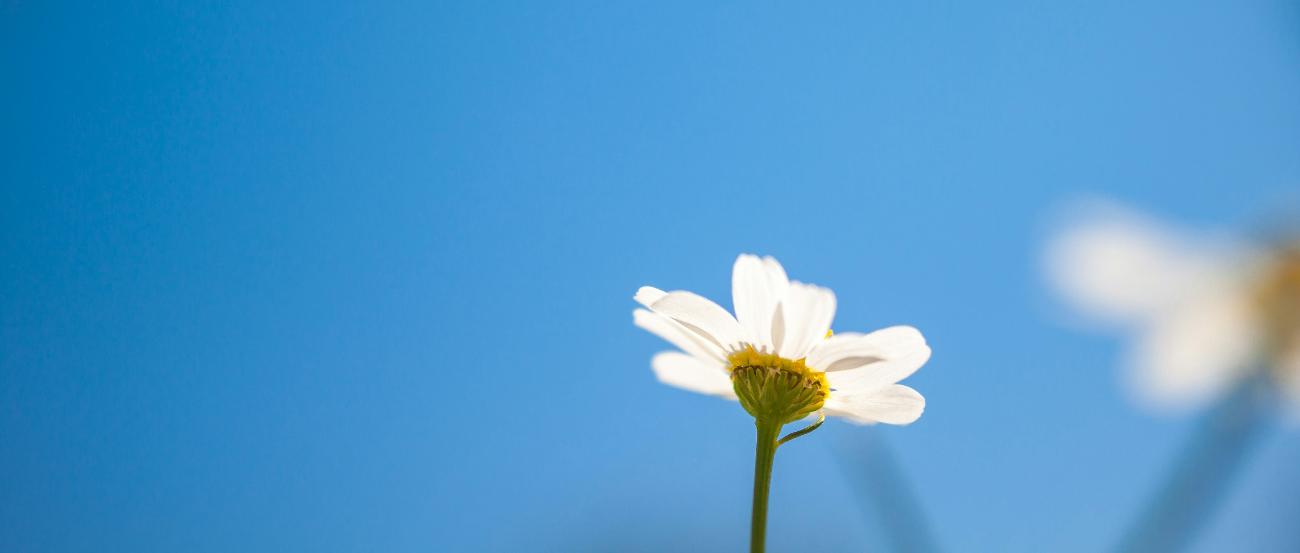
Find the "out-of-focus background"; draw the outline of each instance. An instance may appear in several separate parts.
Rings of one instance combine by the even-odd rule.
[[[883,551],[884,534],[852,453],[865,439],[885,442],[943,551],[1094,552],[1111,547],[1151,495],[1196,424],[1198,414],[1156,415],[1131,400],[1121,384],[1123,336],[1078,326],[1042,277],[1042,251],[1056,211],[1080,198],[1109,197],[1182,225],[1258,232],[1294,213],[1300,187],[1300,7],[1294,2],[1095,3],[987,2],[568,4],[132,3],[98,6],[15,0],[0,3],[0,226],[0,551],[740,551],[746,546],[754,429],[738,405],[657,384],[648,360],[667,346],[631,324],[637,286],[695,290],[730,307],[730,265],[740,251],[776,255],[794,278],[833,287],[839,298],[838,331],[913,323],[930,339],[934,359],[907,382],[928,397],[927,413],[913,426],[860,428],[836,421],[778,454],[769,533],[771,551]],[[1193,551],[1297,551],[1300,439],[1281,419],[1265,432]]]

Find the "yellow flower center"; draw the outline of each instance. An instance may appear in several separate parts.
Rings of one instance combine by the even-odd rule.
[[[1257,312],[1263,321],[1269,348],[1274,355],[1300,346],[1297,342],[1300,338],[1300,244],[1285,249],[1279,253],[1274,264],[1258,281],[1254,296]]]
[[[728,365],[735,391],[742,406],[757,419],[777,421],[783,424],[798,420],[821,409],[830,390],[825,374],[807,366],[804,359],[790,360],[772,353],[760,352],[750,345],[744,349],[728,355]]]

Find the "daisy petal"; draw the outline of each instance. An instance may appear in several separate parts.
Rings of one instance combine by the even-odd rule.
[[[657,378],[663,383],[695,392],[732,399],[736,398],[731,380],[723,368],[706,363],[695,357],[677,352],[661,352],[652,358],[652,368]]]
[[[721,364],[725,362],[725,354],[713,343],[704,339],[696,333],[689,330],[667,317],[649,311],[645,309],[635,309],[634,314],[634,323],[639,327],[648,331],[665,340],[687,353],[702,360],[709,360]]]
[[[764,256],[762,260],[769,283],[770,288],[783,291],[788,286],[789,282],[787,275],[783,267],[776,259],[771,256]]]
[[[1145,321],[1175,306],[1186,298],[1198,295],[1229,272],[1224,269],[1241,265],[1241,261],[1254,255],[1248,249],[1223,237],[1195,234],[1159,223],[1143,215],[1121,207],[1102,203],[1086,206],[1074,215],[1049,245],[1047,259],[1048,275],[1065,297],[1092,315],[1120,323]]]
[[[833,394],[825,403],[824,410],[830,415],[842,417],[851,422],[859,424],[872,424],[876,422],[899,425],[908,424],[918,419],[924,410],[926,400],[918,392],[906,386],[900,385],[893,385],[872,393],[853,395],[845,395]]]
[[[809,349],[819,340],[823,339],[829,330],[835,312],[836,302],[834,294],[828,289],[795,281],[791,282],[786,294],[780,305],[778,317],[783,327],[783,334],[779,347],[779,354],[789,359],[803,358]]]
[[[667,293],[657,288],[649,286],[642,286],[637,292],[634,297],[635,301],[645,307],[649,308],[651,304],[667,295]]]
[[[1134,364],[1131,375],[1140,394],[1162,407],[1175,407],[1197,403],[1227,391],[1233,382],[1250,370],[1252,355],[1262,340],[1248,306],[1235,289],[1224,289],[1215,293],[1204,295],[1158,318],[1139,342],[1130,361]]]
[[[668,293],[655,301],[649,306],[652,311],[671,318],[683,326],[715,344],[724,351],[735,349],[744,339],[744,331],[730,313],[712,301],[690,292],[676,291]]]
[[[932,351],[927,345],[899,358],[872,362],[854,369],[842,370],[827,373],[827,377],[832,390],[852,393],[885,388],[909,376],[915,372],[929,360]]]
[[[807,364],[815,369],[828,372],[856,368],[875,361],[894,359],[903,357],[926,346],[925,339],[917,329],[910,326],[900,325],[875,331],[869,334],[851,333],[840,333],[818,342],[807,355]]]
[[[788,282],[783,268],[771,257],[763,259],[751,254],[742,254],[737,258],[733,270],[733,304],[738,322],[745,330],[751,343],[760,348],[766,346],[769,351],[774,349],[772,334],[773,315],[787,288]]]

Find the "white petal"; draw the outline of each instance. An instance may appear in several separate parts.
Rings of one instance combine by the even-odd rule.
[[[783,291],[788,286],[789,282],[787,275],[783,267],[776,259],[771,256],[764,256],[762,260],[769,283],[769,286],[773,289]]]
[[[903,355],[895,358],[870,362],[852,369],[838,370],[826,373],[828,381],[833,391],[854,393],[884,388],[896,383],[914,373],[930,359],[931,351],[929,347],[923,344]]]
[[[671,318],[688,329],[719,346],[724,351],[736,350],[744,340],[744,332],[732,315],[712,301],[690,292],[680,291],[672,291],[654,301],[649,307],[652,311]]]
[[[1159,407],[1175,407],[1202,402],[1227,391],[1235,381],[1250,370],[1260,349],[1261,337],[1243,291],[1227,288],[1201,295],[1159,317],[1140,340],[1131,358],[1133,379],[1138,392]]]
[[[720,364],[725,362],[725,353],[716,345],[704,339],[696,333],[689,330],[667,317],[642,309],[635,309],[634,314],[634,323],[639,327],[648,331],[665,340],[689,354],[704,360],[711,360]]]
[[[633,299],[643,306],[649,308],[651,304],[667,295],[667,293],[657,288],[649,286],[644,286],[639,288]]]
[[[1162,225],[1134,212],[1110,205],[1093,205],[1074,215],[1049,246],[1047,259],[1049,276],[1065,297],[1092,315],[1119,322],[1132,322],[1148,320],[1190,297],[1200,295],[1206,285],[1220,280],[1254,254],[1222,237],[1196,235]]]
[[[825,403],[824,409],[828,415],[844,417],[849,421],[859,424],[870,424],[878,422],[897,425],[908,424],[918,419],[924,410],[926,400],[917,391],[902,385],[894,385],[879,390],[873,393],[853,395],[833,394]]]
[[[657,378],[663,383],[700,393],[734,399],[735,397],[733,386],[730,378],[722,366],[705,362],[692,356],[677,352],[661,352],[652,358],[652,368]]]
[[[778,318],[783,322],[784,332],[778,349],[780,356],[792,359],[803,358],[811,347],[825,336],[829,330],[835,312],[836,302],[834,294],[828,289],[795,281],[791,283],[779,309]]]
[[[750,342],[761,349],[765,346],[768,351],[775,350],[772,335],[773,316],[780,301],[785,294],[788,283],[783,268],[771,256],[763,259],[749,254],[742,254],[737,258],[733,270],[733,303],[738,321],[745,330]]]
[[[926,346],[925,339],[917,329],[911,326],[899,325],[878,330],[868,334],[853,333],[849,332],[837,334],[817,343],[807,355],[807,364],[811,367],[826,372],[855,368],[877,360],[888,360],[903,357]]]

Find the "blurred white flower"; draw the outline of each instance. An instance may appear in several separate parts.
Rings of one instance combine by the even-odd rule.
[[[1094,204],[1072,215],[1048,245],[1047,270],[1052,281],[1065,297],[1092,317],[1121,325],[1135,334],[1128,354],[1132,383],[1139,396],[1160,407],[1180,407],[1198,404],[1227,392],[1236,381],[1257,371],[1268,371],[1286,395],[1300,402],[1300,256],[1293,247],[1269,248],[1220,235],[1179,230],[1113,204]]]
[[[775,259],[745,254],[736,259],[733,272],[733,301],[736,317],[710,300],[686,291],[667,292],[651,287],[641,287],[634,299],[646,308],[634,310],[634,323],[677,346],[681,351],[660,352],[652,359],[652,368],[661,382],[693,391],[738,400],[756,419],[762,412],[789,422],[820,411],[861,424],[875,423],[906,424],[918,419],[924,409],[925,399],[915,390],[896,383],[912,374],[928,360],[931,352],[920,332],[910,326],[895,326],[866,334],[829,332],[836,307],[835,295],[828,289],[787,279],[784,269]]]

